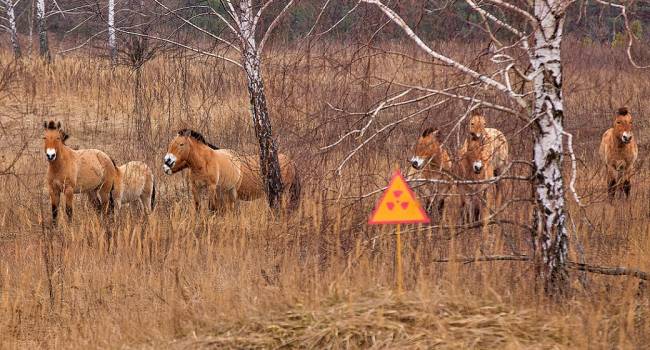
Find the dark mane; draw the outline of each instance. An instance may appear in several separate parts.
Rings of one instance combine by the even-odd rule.
[[[206,141],[205,137],[201,134],[198,132],[191,129],[183,129],[178,132],[179,137],[180,136],[190,137],[197,141],[206,145],[212,149],[216,150],[220,149],[218,147]]]
[[[429,127],[423,131],[422,136],[422,137],[426,137],[432,134],[437,132],[438,130],[433,127]]]
[[[627,115],[628,113],[629,115],[629,111],[627,107],[622,107],[618,109],[618,115],[623,116]]]
[[[55,121],[51,120],[48,122],[44,122],[44,127],[47,129],[52,130],[56,130],[60,128],[60,122],[58,125]]]
[[[47,121],[44,122],[44,128],[48,130],[58,130],[61,136],[61,140],[65,145],[65,141],[69,138],[69,134],[68,134],[61,128],[61,124],[62,123],[51,120],[49,122]]]

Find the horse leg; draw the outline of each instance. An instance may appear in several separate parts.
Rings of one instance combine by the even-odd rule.
[[[89,201],[95,210],[100,211],[101,209],[101,204],[97,196],[97,195],[96,191],[89,191],[91,192],[87,192],[87,197]]]
[[[617,191],[617,181],[614,179],[609,179],[608,182],[608,196],[610,200],[610,201],[614,199]]]
[[[238,207],[238,203],[237,192],[236,188],[232,188],[228,193],[228,209],[231,211],[235,211]]]
[[[111,203],[110,203],[113,199],[111,198],[112,194],[112,190],[113,184],[108,182],[102,184],[97,193],[100,201],[100,206],[103,213],[107,213],[111,207]]]
[[[195,186],[193,182],[190,182],[190,186],[194,203],[195,209],[197,213],[199,212],[200,208],[200,193],[197,187],[198,186]]]
[[[51,186],[50,187],[50,198],[51,206],[52,220],[52,224],[54,227],[57,223],[58,213],[58,209],[60,202],[60,192],[58,188]]]
[[[211,211],[218,211],[221,203],[220,202],[221,198],[219,198],[218,193],[218,191],[216,185],[214,186],[210,186],[209,188],[209,192],[208,209]]]
[[[64,189],[65,199],[65,204],[66,208],[65,208],[68,221],[70,221],[72,217],[73,211],[72,205],[73,201],[73,197],[74,191],[72,187],[72,186],[67,185]]]
[[[147,193],[142,193],[144,194],[141,194],[138,201],[140,206],[140,209],[147,214],[150,214],[151,210],[151,196],[146,194]]]
[[[622,185],[623,191],[625,193],[626,199],[629,199],[631,188],[631,184],[629,179],[625,179]]]

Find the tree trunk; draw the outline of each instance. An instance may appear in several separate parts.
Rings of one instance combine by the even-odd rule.
[[[108,40],[109,52],[112,64],[115,64],[117,59],[116,34],[114,25],[115,5],[115,0],[108,0]]]
[[[540,26],[534,33],[535,44],[531,61],[534,71],[539,72],[533,79],[535,99],[533,110],[536,128],[534,150],[534,187],[536,203],[534,214],[535,233],[534,242],[538,276],[543,283],[547,294],[558,296],[568,292],[569,282],[567,269],[568,241],[566,222],[564,187],[562,174],[563,146],[563,121],[562,70],[560,50],[565,10],[562,0],[535,0],[534,14]]]
[[[37,8],[37,19],[36,17],[37,25],[37,31],[39,36],[39,40],[40,54],[47,62],[50,62],[51,58],[48,45],[47,30],[45,12],[45,0],[37,0],[36,6]]]
[[[268,111],[261,70],[261,59],[258,52],[255,37],[255,29],[253,25],[253,8],[251,0],[242,0],[239,4],[239,16],[242,46],[242,61],[247,78],[247,85],[249,93],[254,128],[260,149],[260,161],[261,175],[264,183],[270,208],[277,209],[280,205],[283,189],[276,142],[273,137],[270,117]]]
[[[18,39],[15,14],[14,9],[14,5],[13,0],[5,0],[6,12],[8,21],[11,40],[14,56],[16,59],[20,58],[22,54],[20,44]]]

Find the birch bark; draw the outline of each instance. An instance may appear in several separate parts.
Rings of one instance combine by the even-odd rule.
[[[247,84],[250,100],[250,105],[255,132],[259,145],[261,174],[266,190],[268,203],[271,208],[279,208],[283,187],[277,149],[277,145],[273,136],[270,118],[268,110],[261,70],[261,59],[255,37],[255,18],[253,14],[253,5],[251,0],[241,0],[239,4],[238,13],[241,46],[242,64],[247,77]]]
[[[564,183],[562,173],[563,149],[563,122],[564,118],[562,88],[561,46],[566,5],[568,1],[558,0],[536,0],[534,4],[534,15],[540,25],[534,32],[534,44],[530,61],[535,73],[533,80],[534,99],[533,114],[536,130],[533,152],[534,174],[534,186],[536,206],[534,213],[535,241],[535,253],[538,275],[544,282],[546,291],[551,294],[564,293],[568,288],[567,258],[569,245],[566,224]]]
[[[14,8],[14,4],[13,0],[4,0],[7,16],[9,27],[10,36],[14,55],[15,58],[20,58],[22,54],[20,44],[18,39],[16,21],[15,13]]]
[[[37,30],[39,37],[39,42],[40,54],[48,63],[51,59],[48,43],[47,30],[46,20],[45,5],[45,0],[37,0],[36,3],[37,12],[36,17]]]
[[[108,17],[107,21],[108,27],[108,39],[109,53],[112,63],[115,64],[116,62],[117,56],[116,33],[114,25],[115,7],[115,0],[108,0]]]

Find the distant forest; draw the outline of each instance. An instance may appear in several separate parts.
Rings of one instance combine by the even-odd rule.
[[[480,40],[486,36],[479,24],[483,19],[463,1],[423,0],[384,1],[393,4],[397,11],[416,31],[423,38],[430,41],[443,40]],[[314,32],[328,31],[324,39],[339,41],[356,41],[360,42],[404,39],[399,29],[391,24],[387,24],[386,20],[376,8],[353,0],[331,0],[323,12]],[[47,29],[52,42],[80,42],[92,37],[100,43],[106,36],[104,30],[106,21],[107,1],[98,2],[73,0],[47,1]],[[593,2],[576,1],[568,11],[565,33],[575,38],[595,42],[615,44],[624,30],[620,10]],[[159,0],[117,0],[116,5],[116,27],[131,28],[134,32],[139,29],[132,25],[134,16],[140,16],[140,22],[157,22],[155,26],[183,26],[171,19]],[[312,27],[325,1],[302,0],[295,4],[274,33],[274,42],[289,42],[303,37]],[[646,41],[649,36],[646,32],[650,25],[650,2],[634,2],[627,5],[633,31],[639,41]],[[34,26],[35,5],[33,1],[18,1],[15,8],[18,32],[21,39],[37,35]],[[197,1],[173,1],[163,2],[171,9],[184,8],[183,13],[193,12],[204,12],[208,6],[219,12],[224,12],[219,0]],[[223,28],[217,19],[208,15],[198,15],[194,20],[196,25],[218,34]],[[269,12],[261,21],[271,21],[281,8],[282,2]],[[524,1],[514,1],[518,6],[527,7]],[[188,36],[197,35],[195,31],[187,31]],[[495,7],[485,7],[494,11],[501,11]],[[508,35],[497,30],[496,35]],[[516,16],[511,16],[512,21],[518,20]],[[9,41],[6,35],[4,41],[8,45]],[[381,31],[376,30],[385,25]]]

